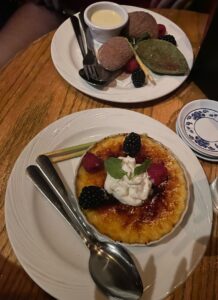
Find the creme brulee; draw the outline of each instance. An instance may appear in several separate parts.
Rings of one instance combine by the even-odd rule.
[[[91,21],[94,25],[102,27],[113,27],[121,24],[123,20],[121,16],[116,12],[114,10],[106,9],[102,9],[94,12],[91,16]]]

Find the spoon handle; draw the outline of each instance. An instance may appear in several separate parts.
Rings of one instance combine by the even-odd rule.
[[[58,198],[60,199],[61,203],[66,203],[73,211],[74,209],[74,214],[82,221],[84,221],[81,216],[81,215],[78,211],[78,210],[75,199],[73,199],[72,193],[71,196],[70,196],[63,182],[59,176],[55,168],[50,160],[47,155],[41,155],[37,157],[36,161],[42,173],[42,175]]]
[[[50,186],[50,187],[54,192],[58,198],[61,198],[61,202],[65,202],[74,209],[72,206],[73,201],[70,201],[69,199],[67,190],[64,185],[55,168],[50,160],[47,155],[41,155],[37,157],[36,161],[41,171],[43,176]]]
[[[39,167],[34,165],[31,165],[26,168],[27,173],[32,180],[34,184],[46,198],[51,203],[76,231],[84,242],[88,248],[96,241],[95,235],[91,232],[90,228],[85,224],[85,222],[81,216],[78,216],[78,213],[73,209],[69,205],[63,198],[59,197],[55,191],[53,190]]]
[[[43,155],[39,155],[36,160],[37,163],[45,179],[50,186],[50,187],[54,192],[59,199],[61,203],[67,204],[68,208],[69,211],[69,209],[73,210],[73,213],[77,219],[81,222],[81,224],[90,236],[92,236],[92,239],[96,238],[94,231],[85,221],[80,212],[77,205],[77,201],[74,199],[72,193],[71,196],[71,201],[69,195],[65,186],[54,166],[48,157],[49,156]]]

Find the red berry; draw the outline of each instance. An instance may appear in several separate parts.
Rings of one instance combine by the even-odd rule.
[[[139,65],[135,58],[134,57],[130,59],[125,66],[125,72],[129,73],[133,73],[135,70],[139,68]]]
[[[140,152],[137,154],[136,155],[135,160],[137,164],[142,164],[145,160],[146,158],[143,154],[142,156]]]
[[[149,176],[153,182],[153,184],[157,186],[166,180],[167,180],[168,176],[168,172],[166,167],[165,167],[163,163],[155,163],[151,164],[147,171]]]
[[[103,168],[103,163],[102,159],[101,159],[94,154],[89,152],[87,152],[82,159],[82,165],[86,171],[92,173],[96,172],[101,169]]]
[[[158,24],[158,36],[160,37],[166,34],[166,29],[165,25],[161,24]]]

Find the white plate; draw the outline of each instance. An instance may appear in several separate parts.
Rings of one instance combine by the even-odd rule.
[[[208,156],[214,158],[218,158],[218,102],[216,101],[205,99],[201,99],[190,102],[181,109],[177,119],[179,129],[182,135],[188,144],[197,152],[205,156]]]
[[[190,200],[188,210],[180,226],[170,235],[157,244],[143,247],[129,247],[129,251],[133,254],[139,265],[145,289],[142,299],[160,299],[170,293],[173,289],[184,281],[197,265],[205,252],[211,231],[212,221],[212,209],[211,196],[207,179],[199,162],[192,152],[173,131],[157,121],[145,115],[127,110],[112,108],[88,110],[72,114],[56,121],[41,132],[27,145],[16,162],[9,179],[6,193],[5,212],[7,232],[15,253],[23,267],[33,280],[46,291],[58,299],[71,300],[73,294],[73,299],[82,300],[106,299],[96,288],[91,279],[88,270],[88,251],[72,228],[64,222],[56,210],[51,207],[34,187],[31,181],[25,173],[26,167],[34,162],[38,155],[55,149],[97,140],[111,134],[134,131],[140,133],[147,133],[152,137],[170,148],[183,164],[192,183]],[[67,185],[72,189],[75,171],[78,163],[78,158],[58,163],[59,169]]]
[[[178,124],[178,120],[176,123],[176,131],[177,133],[186,145],[190,147],[195,155],[199,158],[203,159],[203,160],[216,163],[217,161],[218,163],[218,158],[214,158],[209,156],[203,155],[203,154],[198,152],[194,149],[193,149],[192,145],[191,145],[188,143],[180,130],[180,128]]]
[[[97,89],[91,86],[87,83],[79,76],[78,72],[82,65],[82,56],[70,21],[68,18],[56,31],[52,40],[51,47],[51,54],[54,65],[62,77],[70,84],[79,90],[93,97],[104,100],[116,102],[131,103],[141,102],[153,100],[163,96],[171,92],[180,86],[187,77],[187,75],[183,76],[154,75],[157,84],[155,85],[149,84],[141,88],[135,88],[132,83],[130,76],[121,75],[118,79],[103,89]],[[152,16],[153,15],[157,22],[165,25],[168,33],[174,35],[177,41],[179,50],[183,53],[191,70],[193,63],[193,51],[189,40],[184,32],[174,23],[168,19],[158,14],[151,11],[148,11]],[[129,6],[124,6],[128,12],[140,10],[147,11],[145,9]],[[96,42],[96,49],[101,45]]]

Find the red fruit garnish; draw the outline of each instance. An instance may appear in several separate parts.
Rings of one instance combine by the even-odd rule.
[[[158,186],[160,184],[166,180],[167,180],[168,176],[168,172],[166,167],[165,167],[163,163],[154,163],[152,164],[151,164],[147,171],[149,176],[151,179],[154,185]]]
[[[129,73],[133,73],[135,70],[139,68],[139,65],[135,58],[134,57],[130,59],[127,63],[124,68],[125,72]]]
[[[97,171],[98,171],[103,168],[103,163],[102,159],[101,159],[92,153],[88,152],[84,155],[84,156],[82,160],[82,165],[87,172],[93,173]]]
[[[135,160],[137,164],[141,164],[145,161],[146,157],[145,156],[140,154],[140,152],[136,155]]]
[[[166,34],[166,29],[165,25],[161,24],[158,24],[158,36],[160,37]]]

